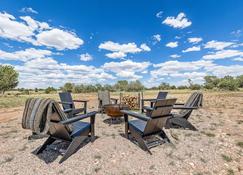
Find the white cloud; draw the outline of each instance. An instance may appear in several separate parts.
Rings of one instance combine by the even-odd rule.
[[[186,48],[188,49],[182,51],[183,53],[195,51],[200,51],[201,49],[201,47],[199,46],[194,46],[190,48]]]
[[[227,75],[234,76],[242,75],[243,73],[243,65],[218,65],[214,63],[210,60],[199,60],[197,61],[190,61],[186,62],[180,61],[169,61],[153,65],[155,69],[151,71],[150,70],[151,77],[149,81],[153,84],[157,82],[161,82],[161,80],[166,81],[170,81],[171,83],[176,85],[187,84],[187,80],[190,78],[195,83],[203,84],[204,80],[204,76],[209,75],[214,75],[219,77],[223,77]]]
[[[217,50],[221,50],[234,44],[233,42],[229,42],[219,41],[214,40],[207,42],[204,47],[205,48]]]
[[[33,48],[29,48],[24,50],[12,52],[7,52],[0,50],[0,59],[5,60],[16,60],[24,62],[34,59],[39,58],[44,58],[53,54],[51,51],[47,50],[37,49]]]
[[[242,30],[238,29],[239,30],[232,31],[231,34],[236,37],[238,37],[242,36]]]
[[[178,47],[178,42],[177,41],[175,42],[170,42],[166,44],[166,48],[167,47],[173,48]]]
[[[107,50],[113,52],[111,53],[106,54],[107,57],[112,58],[122,58],[126,57],[128,53],[136,53],[144,51],[150,51],[151,49],[145,44],[141,44],[140,48],[134,43],[121,44],[110,41],[105,41],[107,42],[102,43],[99,45],[99,49],[102,49]]]
[[[56,28],[46,31],[44,31],[36,35],[37,41],[37,45],[44,45],[49,47],[53,47],[57,49],[57,50],[72,49],[76,49],[78,48],[84,43],[82,39],[78,38],[75,34],[70,32],[61,30]]]
[[[243,66],[241,65],[225,65],[227,66],[219,65],[215,65],[211,67],[205,67],[206,71],[211,74],[219,77],[223,77],[228,75],[233,76],[238,76],[243,74]]]
[[[177,54],[170,55],[171,58],[177,58],[181,57],[181,56]]]
[[[33,38],[32,37],[34,34],[32,29],[28,26],[23,23],[19,22],[16,21],[14,16],[11,15],[7,13],[1,13],[0,11],[0,37],[7,38],[19,41],[32,42],[33,42]]]
[[[108,83],[108,81],[116,79],[114,76],[106,72],[102,68],[98,68],[94,66],[78,65],[69,65],[65,63],[59,63],[52,58],[37,58],[26,62],[22,65],[15,66],[16,69],[20,74],[19,82],[20,81],[19,87],[32,88],[38,87],[39,88],[45,88],[48,86],[52,86],[57,87],[61,86],[66,82],[71,82],[76,84],[85,83],[83,84],[94,83],[92,84],[99,83]]]
[[[81,54],[80,56],[80,60],[83,61],[89,61],[93,60],[93,58],[90,54],[86,53],[85,54]]]
[[[20,12],[25,13],[31,13],[38,14],[38,12],[32,8],[30,7],[25,7],[21,9]]]
[[[203,39],[200,37],[190,37],[192,38],[188,38],[188,42],[191,43],[195,44],[201,42]]]
[[[108,50],[114,52],[120,52],[118,51],[125,53],[134,53],[141,52],[141,49],[137,47],[137,45],[135,43],[121,44],[110,41],[105,41],[107,42],[102,43],[99,45],[99,49],[103,49]]]
[[[137,75],[137,73],[141,73],[148,70],[146,69],[152,64],[148,62],[135,62],[131,60],[125,60],[127,61],[117,62],[112,62],[106,63],[103,65],[103,69],[107,71],[112,71],[110,72],[116,73],[117,76],[123,78],[128,78],[132,80],[135,80],[141,78],[143,77],[141,75]]]
[[[237,61],[243,61],[243,57],[239,58],[235,58],[232,60]]]
[[[77,37],[75,33],[69,31],[65,31],[61,29],[50,27],[48,23],[44,22],[40,22],[33,19],[29,16],[19,17],[23,21],[18,21],[15,17],[9,14],[4,12],[4,13],[0,12],[0,37],[19,41],[24,42],[31,43],[35,45],[41,45],[49,47],[53,47],[59,50],[70,49],[76,49],[82,45],[84,43],[83,40],[78,37]]]
[[[217,52],[206,55],[203,56],[203,59],[210,60],[222,59],[236,57],[243,57],[243,52],[236,50],[219,50],[221,51],[217,51]]]
[[[156,13],[156,17],[158,18],[162,18],[163,11],[158,11],[160,12]]]
[[[33,19],[29,16],[22,16],[19,18],[26,22],[29,28],[32,28],[30,29],[34,32],[36,30],[41,31],[47,29],[51,29],[51,27],[47,24],[49,23],[44,22],[40,22]]]
[[[149,52],[147,51],[151,51],[152,50],[148,47],[150,46],[148,46],[144,43],[140,45],[140,48],[143,49],[143,50]]]
[[[202,83],[204,75],[205,76],[206,75],[205,68],[214,66],[214,64],[210,61],[201,60],[197,61],[190,61],[186,62],[178,61],[174,60],[176,61],[169,61],[157,64],[154,65],[155,69],[150,72],[151,76],[151,81],[157,82],[158,81],[166,79],[171,79],[172,81],[173,79],[172,84],[179,85],[184,83],[182,82],[186,82],[189,77],[195,83]]]
[[[117,52],[114,52],[106,54],[107,57],[110,58],[116,59],[117,58],[123,58],[127,56],[128,55],[123,52],[119,52],[121,51]]]
[[[153,44],[155,44],[161,41],[161,35],[160,34],[156,34],[152,36],[153,42],[154,40]]]
[[[177,28],[182,29],[190,26],[192,23],[191,21],[187,19],[185,14],[181,12],[182,13],[179,13],[177,17],[175,17],[171,16],[166,18],[162,23],[170,26],[174,28]]]

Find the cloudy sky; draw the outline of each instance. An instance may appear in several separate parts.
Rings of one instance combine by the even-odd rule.
[[[176,85],[186,84],[189,77],[195,83],[203,83],[203,76],[210,75],[222,76],[229,75],[235,76],[243,74],[243,0],[222,0],[218,1],[206,0],[189,0],[185,1],[179,0],[157,0],[153,1],[143,0],[113,0],[84,0],[80,1],[68,0],[55,0],[51,1],[43,0],[36,1],[22,0],[0,0],[0,64],[8,64],[13,66],[20,72],[20,80],[19,87],[33,88],[35,87],[62,86],[65,82],[112,84],[119,80],[139,80],[148,87],[154,86],[163,82],[167,82]]]

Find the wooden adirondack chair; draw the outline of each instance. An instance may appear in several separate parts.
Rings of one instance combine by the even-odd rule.
[[[158,94],[156,99],[143,99],[142,97],[141,101],[142,105],[141,111],[142,110],[141,112],[143,113],[147,106],[143,105],[145,104],[143,103],[147,101],[150,102],[150,107],[153,107],[154,102],[158,99],[165,99],[168,93],[169,92],[166,92],[160,91]]]
[[[118,100],[119,99],[113,98],[110,97],[110,92],[108,91],[98,91],[98,104],[99,102],[98,107],[98,112],[104,113],[104,106],[110,104],[117,104]]]
[[[127,110],[121,110],[122,113],[124,113],[125,123],[125,135],[128,139],[130,134],[135,139],[138,144],[143,150],[147,151],[151,154],[150,148],[151,148],[165,142],[170,142],[169,138],[168,138],[163,130],[163,128],[165,125],[166,121],[168,117],[171,117],[171,111],[176,101],[176,99],[158,99],[157,101],[156,99],[154,106],[151,108],[147,108],[147,110],[146,115],[134,112]],[[157,135],[159,139],[154,142],[147,142],[146,139],[147,136],[151,136],[153,135]],[[136,118],[139,120],[128,120],[128,116],[131,116]]]
[[[59,95],[61,102],[58,103],[61,103],[64,110],[67,110],[72,109],[72,112],[69,112],[69,118],[73,117],[78,114],[82,113],[86,114],[87,112],[87,104],[88,100],[73,100],[70,92],[63,92],[59,93]],[[83,103],[83,107],[81,108],[75,108],[75,106],[74,102],[79,102]]]
[[[197,109],[202,106],[203,96],[203,94],[199,92],[193,92],[188,99],[185,104],[181,103],[177,103],[173,108],[173,109],[177,109],[181,110],[177,113],[173,113],[173,116],[167,120],[166,126],[167,130],[169,128],[181,128],[188,129],[196,131],[197,130],[188,120],[188,119],[195,108],[196,109]]]
[[[92,142],[95,140],[95,133],[94,129],[95,119],[96,112],[91,112],[86,114],[78,115],[72,118],[68,118],[67,114],[63,112],[58,103],[53,100],[49,99],[30,99],[27,100],[23,116],[22,125],[23,129],[30,129],[32,130],[36,128],[40,127],[40,130],[45,129],[47,135],[49,135],[48,139],[44,143],[38,150],[37,153],[38,154],[42,153],[48,145],[52,144],[56,140],[61,140],[71,142],[59,163],[61,163],[64,161],[74,153],[76,152],[78,148],[87,137],[90,137]],[[79,121],[86,118],[90,118],[90,122],[85,122]],[[72,109],[68,110],[65,111],[71,113]],[[32,116],[34,117],[32,120]]]

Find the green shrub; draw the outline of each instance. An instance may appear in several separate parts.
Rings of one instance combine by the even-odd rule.
[[[52,92],[56,92],[56,89],[52,87],[49,87],[45,89],[45,93],[48,94]]]
[[[237,83],[234,79],[223,79],[219,82],[218,87],[218,88],[224,90],[228,90],[233,91],[238,90],[238,86]]]

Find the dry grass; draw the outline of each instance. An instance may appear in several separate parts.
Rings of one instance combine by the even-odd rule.
[[[34,94],[11,98],[13,96],[0,97],[0,102],[1,106],[0,113],[0,174],[69,174],[95,174],[99,175],[106,174],[137,174],[141,175],[172,174],[243,174],[243,152],[242,147],[243,129],[242,125],[243,117],[243,92],[204,92],[204,99],[203,108],[194,111],[189,119],[192,124],[199,130],[197,131],[192,131],[180,129],[175,129],[165,130],[172,143],[173,144],[163,144],[151,149],[153,155],[150,155],[128,140],[121,136],[124,132],[124,123],[109,125],[103,121],[109,118],[106,116],[97,115],[95,130],[98,138],[93,144],[89,143],[83,147],[61,165],[57,164],[61,157],[57,152],[49,148],[37,157],[33,152],[44,142],[45,139],[27,141],[27,139],[31,132],[21,128],[21,117],[25,98],[38,96],[58,99],[58,94]],[[96,110],[97,104],[97,97],[95,92],[88,94],[74,94],[74,98],[90,100],[87,107],[89,111]],[[184,102],[191,92],[189,91],[170,91],[170,96],[178,98],[178,102]],[[145,91],[145,98],[154,97],[156,96],[157,91]],[[119,93],[112,93],[112,97],[119,97]],[[56,143],[52,147],[60,146],[60,144]],[[13,103],[18,107],[10,107]],[[4,103],[9,108],[3,108]],[[19,101],[15,103],[14,102],[17,98]]]

